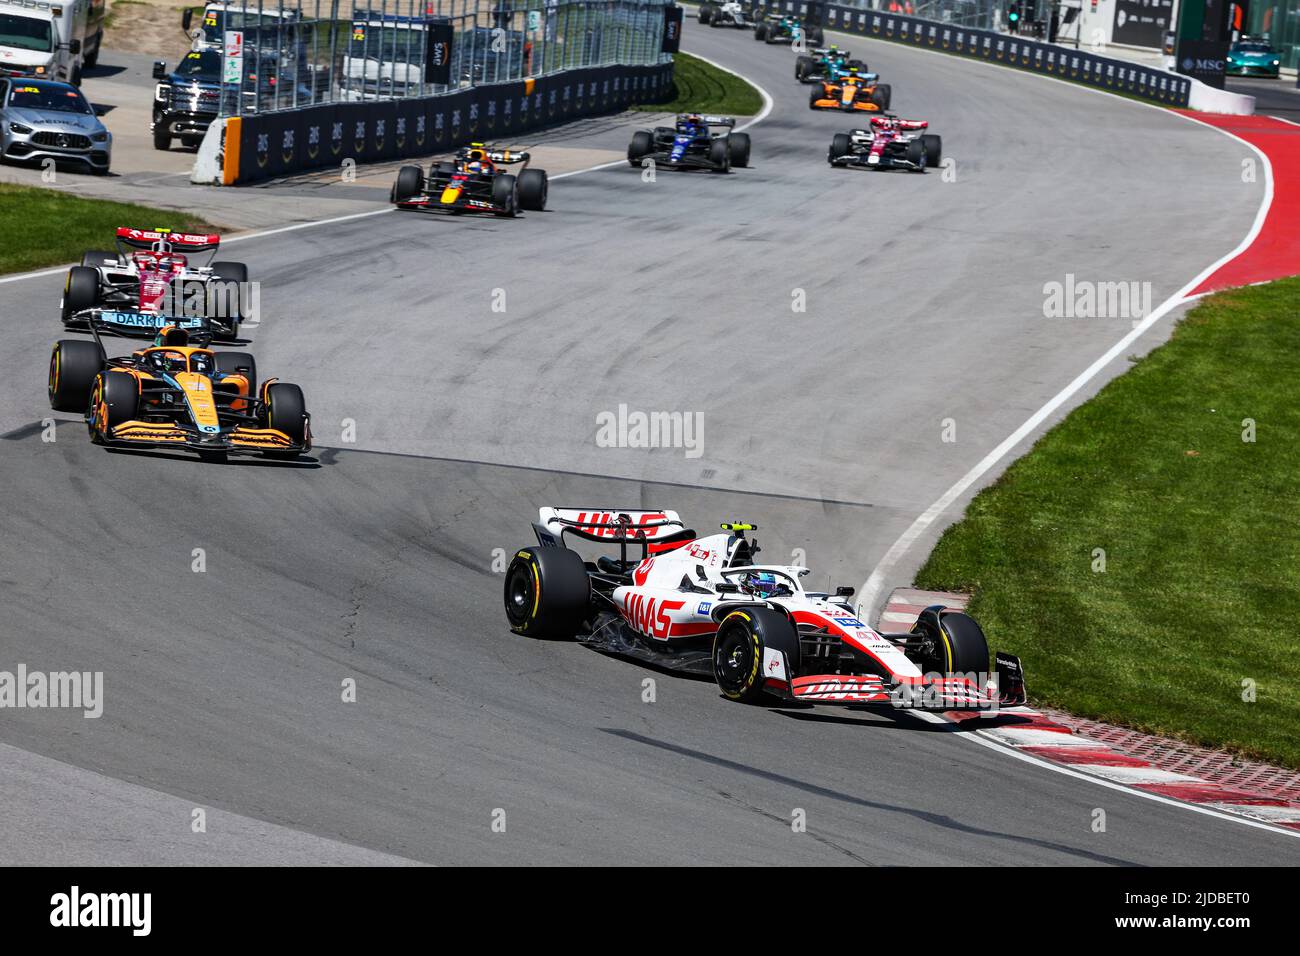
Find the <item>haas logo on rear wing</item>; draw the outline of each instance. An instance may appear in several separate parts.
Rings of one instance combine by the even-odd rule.
[[[539,510],[539,526],[559,539],[565,533],[571,533],[588,540],[605,541],[653,539],[683,532],[684,526],[677,512],[660,510],[636,510],[561,508],[544,507]]]

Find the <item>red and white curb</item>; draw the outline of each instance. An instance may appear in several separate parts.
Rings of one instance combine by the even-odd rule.
[[[1226,753],[1055,712],[1043,712],[1026,706],[1001,709],[995,717],[983,713],[952,711],[941,716],[950,723],[972,725],[978,735],[1023,755],[1046,761],[1112,785],[1281,828],[1300,835],[1300,773],[1252,761],[1244,761]],[[962,611],[968,602],[966,595],[901,588],[892,592],[881,614],[878,629],[885,632],[907,631],[923,608],[936,604]],[[1032,692],[1032,669],[1026,679]]]

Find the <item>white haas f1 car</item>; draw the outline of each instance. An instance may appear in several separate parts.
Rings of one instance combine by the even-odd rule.
[[[843,167],[861,167],[875,170],[896,168],[922,172],[928,167],[938,167],[942,158],[941,136],[920,132],[928,128],[928,122],[901,119],[891,114],[872,117],[869,128],[834,135],[827,157],[829,165]]]
[[[1025,703],[1023,671],[1017,657],[997,653],[995,681],[988,678],[989,649],[983,632],[972,617],[937,606],[926,609],[908,634],[879,633],[858,619],[847,601],[854,589],[842,586],[833,593],[805,591],[801,582],[808,568],[755,564],[758,542],[745,536],[754,524],[722,524],[723,533],[698,538],[673,512],[543,508],[534,530],[540,546],[518,550],[506,572],[504,599],[510,629],[525,636],[574,639],[602,651],[670,669],[712,676],[727,699],[748,702],[776,700],[948,710],[991,710]],[[588,563],[565,543],[566,534],[617,550]]]
[[[193,254],[215,255],[221,241],[218,235],[176,233],[167,229],[144,230],[123,226],[115,231],[116,251],[86,251],[81,265],[72,267],[67,276],[61,308],[62,323],[68,329],[88,329],[91,321],[118,334],[152,336],[160,325],[159,317],[206,318],[216,338],[237,339],[241,321],[252,308],[247,296],[248,272],[245,263],[217,261],[202,266],[190,261]]]
[[[739,2],[735,0],[726,0],[726,2],[707,2],[700,4],[698,11],[698,22],[702,25],[717,27],[727,26],[741,28],[753,28],[756,21],[749,11]]]

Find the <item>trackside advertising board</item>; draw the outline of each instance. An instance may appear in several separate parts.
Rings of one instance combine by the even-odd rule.
[[[672,63],[638,66],[618,65],[577,69],[528,80],[474,87],[439,96],[381,101],[340,103],[241,117],[237,184],[346,162],[364,163],[423,155],[450,150],[473,141],[490,141],[582,117],[621,110],[634,103],[663,101],[671,92]]]
[[[823,28],[890,41],[990,62],[1129,95],[1163,105],[1187,107],[1191,83],[1177,74],[1075,49],[991,31],[962,27],[900,14],[807,2],[807,0],[775,0],[766,7],[771,12],[816,17],[818,7],[824,9]]]

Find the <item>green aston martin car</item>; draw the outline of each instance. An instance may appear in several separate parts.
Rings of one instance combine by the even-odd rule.
[[[1264,37],[1243,36],[1229,48],[1226,71],[1228,75],[1248,76],[1279,77],[1280,55]]]

